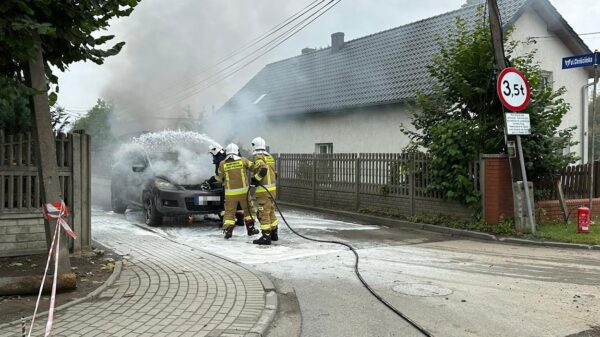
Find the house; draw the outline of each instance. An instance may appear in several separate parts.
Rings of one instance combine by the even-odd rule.
[[[431,62],[431,57],[438,52],[435,38],[447,36],[448,27],[454,27],[458,15],[472,24],[475,20],[479,5],[471,5],[457,10],[346,42],[343,33],[331,34],[331,47],[318,50],[305,48],[300,55],[267,65],[226,103],[216,115],[231,114],[265,120],[270,123],[245,124],[248,135],[239,135],[241,142],[258,134],[263,135],[271,146],[271,152],[323,153],[364,152],[398,152],[409,142],[408,138],[400,132],[400,124],[410,125],[408,102],[414,99],[416,92],[428,90],[430,79],[425,66]],[[505,30],[514,27],[511,39],[523,42],[516,53],[524,53],[538,48],[537,60],[544,71],[544,78],[556,88],[565,86],[567,91],[564,97],[571,107],[562,124],[562,128],[577,126],[574,136],[580,145],[564,150],[580,154],[587,153],[587,84],[591,74],[590,69],[561,70],[562,57],[592,52],[548,0],[498,0]],[[267,124],[268,132],[262,131]]]

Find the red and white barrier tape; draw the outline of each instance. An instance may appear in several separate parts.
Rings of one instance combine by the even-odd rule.
[[[46,337],[50,335],[53,325],[57,283],[58,273],[58,265],[60,246],[60,232],[61,228],[65,230],[68,235],[75,239],[77,238],[75,234],[64,219],[69,213],[64,201],[59,201],[61,202],[49,203],[44,206],[44,217],[49,220],[56,219],[56,223],[52,240],[49,250],[48,257],[38,296],[33,314],[30,328],[27,337],[31,337],[32,332],[43,289],[48,271],[53,251],[54,253],[54,262],[53,282],[47,323],[44,336]]]

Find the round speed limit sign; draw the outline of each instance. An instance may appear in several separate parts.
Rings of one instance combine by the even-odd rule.
[[[509,67],[504,69],[500,74],[497,81],[497,89],[498,95],[503,105],[508,109],[512,111],[521,111],[525,109],[529,102],[531,93],[529,83],[521,71],[513,67]]]

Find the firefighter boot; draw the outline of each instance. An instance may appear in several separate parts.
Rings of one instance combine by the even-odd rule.
[[[244,226],[244,212],[241,210],[237,210],[235,214],[235,225],[238,226]]]
[[[224,229],[224,238],[227,239],[231,238],[232,236],[233,231],[235,227],[235,225],[231,226],[230,226]]]
[[[257,240],[253,240],[253,244],[264,245],[271,245],[271,232],[269,231],[264,231],[263,229],[262,234],[262,236],[258,239]]]
[[[271,240],[274,241],[278,241],[278,227],[273,227],[275,228],[271,228]]]
[[[246,220],[245,223],[247,230],[248,237],[249,236],[259,234],[259,230],[255,228],[255,225],[254,220]]]

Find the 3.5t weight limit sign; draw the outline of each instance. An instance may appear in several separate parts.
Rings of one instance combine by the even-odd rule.
[[[510,67],[503,70],[498,77],[497,86],[498,95],[503,105],[511,111],[517,112],[525,109],[529,102],[531,93],[529,83],[523,74],[517,69],[513,67]]]

